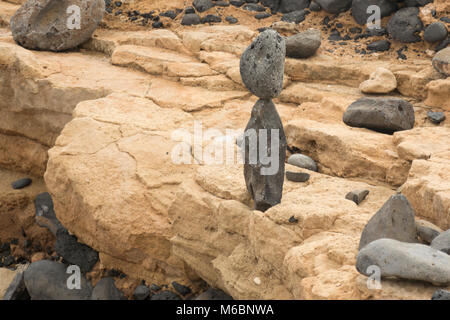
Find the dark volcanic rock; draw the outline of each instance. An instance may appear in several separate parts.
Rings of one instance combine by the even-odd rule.
[[[286,171],[286,179],[293,182],[305,182],[309,180],[310,178],[310,174],[301,172],[298,172]]]
[[[280,1],[282,0],[261,0],[260,3],[264,6],[270,9],[272,13],[274,13],[278,11],[280,5]]]
[[[421,40],[420,36],[417,34],[423,30],[423,24],[419,17],[419,9],[414,7],[410,8],[403,8],[396,12],[389,22],[387,26],[387,30],[394,40],[406,43],[417,42]]]
[[[214,3],[210,0],[194,0],[193,5],[198,12],[203,12],[208,10],[214,6]]]
[[[385,238],[394,239],[399,241],[413,243],[417,242],[414,212],[406,197],[400,194],[397,194],[390,197],[390,198],[377,212],[369,221],[365,227],[362,233],[359,245],[359,251],[368,244],[378,239]]]
[[[183,285],[176,282],[172,282],[172,285],[175,290],[180,294],[184,296],[189,294],[191,293],[191,289],[188,287]]]
[[[272,16],[271,14],[264,12],[260,13],[259,13],[255,15],[255,19],[256,19],[260,20],[265,19]]]
[[[282,18],[282,21],[288,22],[292,22],[297,24],[304,21],[306,17],[305,11],[303,10],[299,11],[295,11],[284,14]]]
[[[448,47],[436,53],[432,60],[433,67],[439,72],[445,76],[448,77],[450,76],[450,47]]]
[[[356,22],[361,25],[366,25],[368,22],[368,18],[374,13],[366,13],[369,6],[375,5],[379,7],[381,12],[381,17],[385,17],[390,15],[395,12],[398,8],[397,4],[389,0],[353,0],[352,5],[352,15]]]
[[[287,13],[295,11],[299,11],[308,8],[310,4],[310,0],[281,0],[278,12],[279,11],[282,13]]]
[[[358,205],[364,200],[369,193],[369,190],[355,190],[350,192],[344,197],[348,200],[350,200],[354,202]]]
[[[264,7],[258,4],[252,3],[248,3],[250,4],[246,4],[243,8],[244,10],[256,12],[262,12],[266,10]]]
[[[76,275],[67,272],[67,266],[60,263],[47,260],[41,260],[31,264],[24,273],[24,281],[28,292],[32,300],[89,300],[91,296],[92,288],[91,286],[84,276],[85,275],[80,274],[80,289],[69,289],[67,285],[71,277]]]
[[[18,180],[17,180],[11,183],[12,188],[17,190],[20,189],[24,188],[28,186],[32,183],[32,179],[28,178],[23,178]]]
[[[427,114],[427,118],[432,122],[435,124],[439,124],[445,120],[446,118],[445,114],[442,112],[438,112],[428,111]]]
[[[320,30],[314,29],[310,29],[306,31],[286,38],[286,56],[294,58],[308,58],[314,55],[321,45],[321,34]]]
[[[233,300],[233,298],[221,290],[219,289],[209,288],[204,292],[199,295],[195,300]]]
[[[97,262],[99,257],[98,252],[86,245],[78,242],[76,237],[69,234],[67,230],[63,229],[59,229],[56,235],[55,252],[64,258],[68,262],[75,265],[79,266],[83,272],[89,272]]]
[[[97,283],[92,292],[91,300],[124,300],[124,296],[123,293],[116,288],[114,278],[110,277],[107,277],[102,279]]]
[[[387,51],[390,49],[391,44],[389,41],[385,40],[380,40],[371,43],[367,45],[367,48],[368,50],[380,52]]]
[[[207,15],[201,19],[201,22],[204,23],[218,23],[222,21],[221,17],[211,14],[209,14]]]
[[[149,299],[151,300],[182,300],[178,295],[170,291],[165,290],[155,294]]]
[[[361,127],[384,133],[392,134],[393,132],[412,129],[414,125],[415,119],[413,106],[407,101],[397,98],[361,98],[350,105],[345,112],[343,118],[344,123],[352,127]]]
[[[446,39],[448,34],[448,31],[446,27],[443,23],[439,22],[434,22],[436,23],[432,23],[425,28],[424,35],[424,40],[428,42],[438,42],[442,41]]]
[[[352,4],[352,0],[315,0],[321,7],[326,12],[335,14],[339,13],[344,12],[350,9]]]
[[[105,10],[105,2],[102,0],[93,0],[89,1],[79,0],[28,0],[25,4],[21,6],[11,19],[10,24],[11,30],[15,41],[20,45],[28,49],[56,51],[62,51],[74,48],[80,45],[88,40],[96,29],[103,17]],[[71,5],[76,5],[80,10],[79,29],[74,19],[68,21],[75,12],[66,13]]]
[[[317,3],[313,1],[312,1],[309,7],[310,10],[314,12],[319,12],[321,10],[321,6]]]
[[[231,24],[234,24],[238,22],[238,19],[232,16],[228,16],[224,19]]]
[[[191,14],[185,14],[182,19],[181,24],[182,25],[196,25],[201,23],[201,19],[200,18],[197,14],[193,13],[189,13]]]
[[[245,86],[255,95],[262,99],[271,99],[277,97],[281,92],[283,83],[284,69],[284,64],[286,52],[285,40],[274,30],[269,29],[259,34],[257,38],[252,43],[245,51],[242,55],[240,61],[240,73]]]
[[[137,286],[133,294],[133,298],[136,300],[144,300],[148,298],[150,294],[150,290],[147,286],[143,285],[138,285],[140,286]]]
[[[244,175],[246,183],[247,189],[254,200],[255,210],[265,211],[269,208],[281,202],[284,179],[285,160],[287,145],[286,138],[281,120],[275,107],[272,101],[258,100],[252,110],[251,117],[245,130],[244,146],[245,154]],[[258,149],[267,150],[267,155],[268,159],[261,159]],[[265,130],[267,139],[261,138],[260,134],[260,130]],[[273,146],[271,142],[271,135],[274,135],[273,140]]]
[[[417,236],[424,242],[428,244],[432,244],[431,243],[436,237],[440,235],[440,232],[436,230],[429,227],[422,226],[420,225],[416,225],[417,232]]]
[[[236,7],[240,7],[246,2],[243,0],[230,0],[230,4]]]

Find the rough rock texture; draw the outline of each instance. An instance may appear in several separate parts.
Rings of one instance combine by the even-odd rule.
[[[260,34],[241,56],[240,65],[240,71],[242,79],[247,88],[255,95],[262,99],[271,99],[276,97],[281,93],[284,73],[284,61],[286,53],[286,46],[285,41],[275,30],[266,30]]]
[[[3,296],[3,300],[27,300],[31,299],[26,288],[24,280],[24,272],[19,270],[16,270],[16,274],[14,278],[8,287],[4,295]]]
[[[450,229],[445,232],[442,233],[434,238],[430,246],[435,249],[439,250],[446,253],[450,255]]]
[[[434,22],[426,27],[424,33],[424,40],[430,42],[437,42],[442,41],[446,39],[448,34],[448,31],[445,24],[441,22]]]
[[[393,239],[379,239],[369,244],[360,251],[357,258],[356,267],[359,272],[366,275],[371,275],[369,267],[376,266],[380,268],[380,274],[382,278],[393,277],[405,279],[425,281],[437,285],[450,285],[450,256],[444,253],[425,245],[419,244],[404,243]]]
[[[245,136],[243,149],[245,153],[244,175],[248,191],[254,201],[254,209],[264,211],[277,204],[281,201],[284,179],[284,174],[287,144],[282,122],[272,101],[258,100],[252,110],[251,117],[245,129]],[[268,153],[262,156],[261,149]]]
[[[362,233],[359,245],[360,250],[370,243],[378,239],[385,238],[394,239],[399,241],[412,243],[417,242],[416,233],[416,228],[414,216],[414,212],[405,196],[398,194],[391,197],[375,214],[369,221],[365,227]]]
[[[379,67],[375,72],[371,74],[369,79],[361,83],[360,90],[365,93],[389,93],[397,88],[397,81],[395,75],[389,70],[385,68]]]
[[[302,10],[308,8],[310,4],[310,0],[280,0],[280,4],[278,10],[282,13],[288,13],[290,12]]]
[[[369,194],[369,190],[355,190],[346,194],[345,198],[354,202],[358,205],[363,201],[364,201],[368,194]]]
[[[91,300],[123,300],[124,297],[122,292],[121,292],[117,289],[115,285],[114,278],[110,277],[106,277],[106,278],[101,279],[96,285],[92,291]]]
[[[404,100],[396,98],[362,98],[351,104],[344,113],[343,120],[347,125],[354,127],[362,127],[385,133],[391,133],[398,131],[412,129],[414,125],[415,119],[413,106],[408,102]]]
[[[352,0],[315,0],[322,8],[324,10],[329,13],[333,13],[334,14],[342,12],[344,12],[350,9],[352,4]]]
[[[396,12],[394,16],[390,20],[387,26],[387,30],[394,40],[406,43],[415,42],[422,40],[418,34],[423,28],[423,24],[419,17],[419,9],[414,7],[409,8],[403,8]]]
[[[321,34],[320,30],[314,29],[310,29],[306,31],[286,38],[286,56],[293,58],[308,58],[314,55],[320,46],[321,44]]]
[[[0,299],[3,300],[4,298],[5,292],[6,294],[10,285],[18,274],[20,274],[20,272],[18,271],[10,270],[6,268],[0,268]]]
[[[450,300],[450,291],[442,290],[437,290],[434,294],[433,293],[432,300]]]
[[[420,239],[421,240],[427,244],[431,244],[434,238],[435,239],[438,235],[439,237],[440,232],[432,228],[424,226],[418,225],[417,226],[417,235]]]
[[[10,23],[13,36],[15,41],[22,46],[29,49],[47,50],[54,51],[61,51],[74,48],[85,42],[90,38],[102,19],[105,9],[105,2],[102,0],[91,0],[87,1],[75,0],[28,0],[16,13],[12,18]],[[74,5],[80,9],[80,27],[72,29],[67,26],[74,21],[72,17],[73,11],[69,12],[69,8]]]
[[[302,154],[294,154],[289,157],[287,162],[292,165],[314,171],[318,171],[318,168],[316,163],[314,160],[307,156]]]
[[[87,300],[91,297],[92,287],[86,279],[81,273],[80,289],[68,289],[67,282],[71,274],[66,273],[68,266],[63,264],[47,260],[42,260],[33,263],[28,267],[24,274],[24,279],[27,290],[32,300]]]

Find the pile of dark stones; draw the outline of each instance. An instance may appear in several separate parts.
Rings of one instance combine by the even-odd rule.
[[[284,66],[286,50],[285,39],[272,29],[268,29],[258,35],[241,56],[240,65],[240,72],[243,82],[250,92],[260,98],[253,107],[250,119],[245,129],[243,144],[244,158],[244,173],[247,189],[254,201],[255,210],[265,211],[281,201],[284,179],[285,162],[287,145],[286,138],[281,120],[272,99],[276,97],[281,93],[283,86]],[[260,156],[263,151],[271,161],[268,163]],[[272,150],[273,146],[277,150]],[[274,171],[271,171],[271,165]]]
[[[356,265],[358,272],[367,276],[371,275],[375,266],[380,272],[381,279],[392,278],[403,279],[427,282],[437,286],[450,286],[450,230],[442,232],[416,222],[414,211],[406,197],[401,194],[395,194],[381,207],[369,221],[363,230],[360,241]],[[450,293],[444,290],[437,290],[432,299],[450,299]]]

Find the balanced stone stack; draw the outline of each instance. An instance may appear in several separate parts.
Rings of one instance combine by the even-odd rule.
[[[255,210],[265,211],[281,201],[284,178],[285,163],[287,143],[282,123],[272,99],[278,96],[282,90],[286,49],[285,40],[275,30],[269,29],[260,34],[246,50],[242,55],[240,62],[240,72],[244,84],[252,93],[260,98],[253,107],[250,119],[245,130],[243,150],[245,154],[244,174],[247,188],[254,201]]]
[[[105,0],[28,0],[14,15],[11,19],[10,24],[13,37],[18,44],[28,49],[37,50],[62,51],[74,48],[89,40],[101,21],[105,10]]]

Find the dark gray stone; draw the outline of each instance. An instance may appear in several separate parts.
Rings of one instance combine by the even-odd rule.
[[[67,272],[67,266],[60,263],[47,260],[41,260],[31,264],[24,273],[24,281],[28,292],[32,300],[89,300],[93,289],[82,273],[80,276],[80,289],[69,289],[67,283],[70,277],[75,275]]]
[[[321,34],[320,30],[314,29],[310,29],[306,31],[286,38],[286,56],[293,58],[308,58],[312,56],[316,53],[318,49],[321,45]]]
[[[287,171],[286,174],[286,179],[293,182],[305,182],[309,180],[310,178],[310,174],[301,172],[295,172]]]
[[[280,1],[282,0],[261,0],[260,3],[264,6],[270,9],[272,13],[274,13],[278,11],[280,5]]]
[[[178,295],[170,291],[164,290],[166,291],[162,291],[151,296],[150,300],[182,300]]]
[[[278,12],[279,11],[282,13],[287,13],[295,11],[299,11],[308,8],[310,4],[310,0],[281,0]]]
[[[190,288],[181,284],[180,284],[177,282],[172,282],[172,285],[175,290],[180,294],[184,296],[190,294],[192,292]]]
[[[262,12],[266,10],[264,7],[258,4],[252,3],[248,3],[250,4],[246,4],[243,8],[245,10],[255,12]]]
[[[238,19],[234,17],[230,16],[228,16],[224,19],[231,24],[234,24],[238,22]]]
[[[254,16],[256,18],[254,19],[260,20],[265,19],[272,16],[272,15],[266,12],[261,12],[263,13],[259,13]]]
[[[24,188],[28,186],[32,183],[32,179],[28,178],[24,178],[17,180],[11,183],[12,188],[16,190]]]
[[[137,300],[144,300],[148,298],[150,294],[150,290],[147,286],[143,285],[138,285],[140,286],[137,286],[133,294],[134,299]]]
[[[442,112],[436,112],[428,111],[427,114],[427,118],[432,122],[435,124],[439,124],[445,120],[446,118],[445,114]]]
[[[295,11],[284,14],[282,18],[282,21],[295,23],[297,24],[304,21],[306,17],[306,12],[303,10],[299,11]]]
[[[233,298],[221,290],[219,289],[209,288],[204,292],[199,295],[195,300],[233,300]]]
[[[309,7],[310,10],[314,12],[319,12],[321,10],[321,6],[317,3],[313,1],[312,1]]]
[[[446,291],[446,290],[441,289],[436,291],[435,291],[433,295],[431,300],[450,300],[450,291]]]
[[[446,39],[448,34],[448,31],[446,27],[443,23],[439,22],[434,22],[429,25],[425,28],[424,35],[424,40],[428,42],[438,42],[442,41]]]
[[[282,123],[275,106],[272,101],[258,100],[252,110],[251,117],[245,130],[244,144],[243,149],[245,150],[244,163],[244,173],[247,189],[254,200],[255,210],[265,211],[269,208],[281,202],[284,179],[285,161],[286,156],[287,142]],[[270,160],[264,163],[260,157],[258,150],[264,145],[264,141],[267,147],[267,156]],[[278,130],[278,139],[274,139],[274,143],[278,143],[278,147],[274,146],[277,150],[272,150],[271,145],[271,133],[277,132],[273,130]],[[267,140],[260,140],[260,130],[266,131],[267,135]]]
[[[185,12],[185,14],[190,14],[195,13],[195,11],[194,7],[190,6],[188,7],[186,7]]]
[[[3,297],[3,300],[28,300],[31,298],[30,297],[26,288],[24,280],[24,273],[22,272],[18,272],[11,283],[8,287]]]
[[[97,283],[92,292],[91,300],[125,300],[124,296],[122,292],[116,288],[114,278],[110,277],[107,277],[102,279]]]
[[[297,154],[293,154],[289,157],[287,163],[302,168],[317,172],[318,168],[316,162],[311,158],[305,155],[299,153]]]
[[[181,24],[182,25],[196,25],[201,23],[201,19],[200,18],[197,14],[193,13],[189,13],[191,14],[185,14],[182,19]]]
[[[315,0],[321,7],[323,10],[329,13],[335,14],[347,11],[351,8],[352,2],[352,0]]]
[[[381,17],[385,17],[390,15],[398,9],[398,5],[396,3],[389,0],[353,0],[352,5],[352,15],[356,22],[361,25],[366,25],[368,22],[368,18],[374,13],[367,13],[367,8],[372,5],[377,5],[380,9]]]
[[[414,212],[406,197],[400,194],[397,194],[390,197],[390,198],[376,213],[368,222],[362,233],[359,245],[359,251],[368,244],[378,239],[387,238],[405,242],[413,243],[417,242]]]
[[[20,45],[28,49],[56,51],[62,51],[74,48],[80,45],[88,40],[96,29],[101,21],[105,10],[105,2],[102,0],[92,0],[88,1],[80,0],[28,0],[25,4],[21,6],[11,19],[10,26],[14,40]],[[77,5],[80,9],[80,29],[68,29],[68,19],[72,16],[65,11],[71,5]]]
[[[84,244],[78,242],[76,237],[69,234],[67,230],[63,229],[59,229],[56,234],[55,251],[58,255],[62,256],[66,261],[72,264],[79,266],[83,272],[89,272],[94,266],[97,262],[99,257],[98,252],[94,250],[90,247]]]
[[[383,52],[389,50],[391,46],[391,44],[389,41],[385,40],[378,40],[367,45],[367,49],[371,51]]]
[[[445,253],[450,255],[450,229],[446,231],[441,233],[433,239],[433,240],[430,245],[433,249],[439,250]]]
[[[240,7],[246,2],[243,0],[230,0],[230,4],[236,7]]]
[[[435,0],[406,0],[405,2],[405,6],[410,7],[415,7],[424,6],[429,3],[431,3]]]
[[[350,200],[354,202],[358,205],[366,198],[369,193],[369,190],[362,189],[360,190],[354,190],[346,194],[345,198],[348,200]]]
[[[203,12],[208,10],[214,6],[214,3],[210,0],[194,0],[193,5],[198,12]]]
[[[344,123],[352,127],[361,127],[384,133],[391,134],[394,132],[399,131],[412,129],[414,126],[415,119],[413,106],[407,101],[397,98],[361,98],[350,105],[345,112],[343,118]]]
[[[249,47],[245,51],[242,55],[240,61],[240,73],[245,86],[255,95],[262,99],[271,99],[276,97],[281,93],[283,84],[284,68],[286,49],[285,40],[275,30],[269,29],[259,34]]]
[[[211,14],[209,14],[205,16],[201,19],[202,24],[203,23],[218,23],[222,21],[221,17]]]
[[[440,235],[440,232],[436,230],[429,227],[422,226],[418,225],[416,225],[417,233],[417,235],[420,239],[421,240],[427,244],[432,244],[430,243],[434,240],[433,239]]]
[[[155,284],[151,284],[150,289],[155,292],[161,290],[161,287]]]
[[[450,75],[450,47],[448,47],[436,53],[432,60],[432,64],[435,69],[442,74],[447,77],[449,77]]]
[[[395,14],[388,23],[387,30],[393,39],[401,42],[408,43],[417,42],[421,40],[420,36],[417,34],[423,30],[423,24],[419,17],[419,8],[414,7],[399,9]]]
[[[36,198],[34,202],[35,206],[35,213],[36,223],[40,226],[49,229],[56,237],[57,231],[64,228],[57,218],[54,211],[54,207],[52,199],[49,193],[45,192],[36,196]]]
[[[373,275],[370,266],[375,266],[379,268],[381,278],[388,278],[393,277],[403,279],[423,281],[436,285],[446,285],[450,284],[450,256],[442,252],[425,245],[416,243],[406,243],[391,239],[379,239],[370,243],[359,251],[357,258],[356,267],[359,272],[367,276]]]

